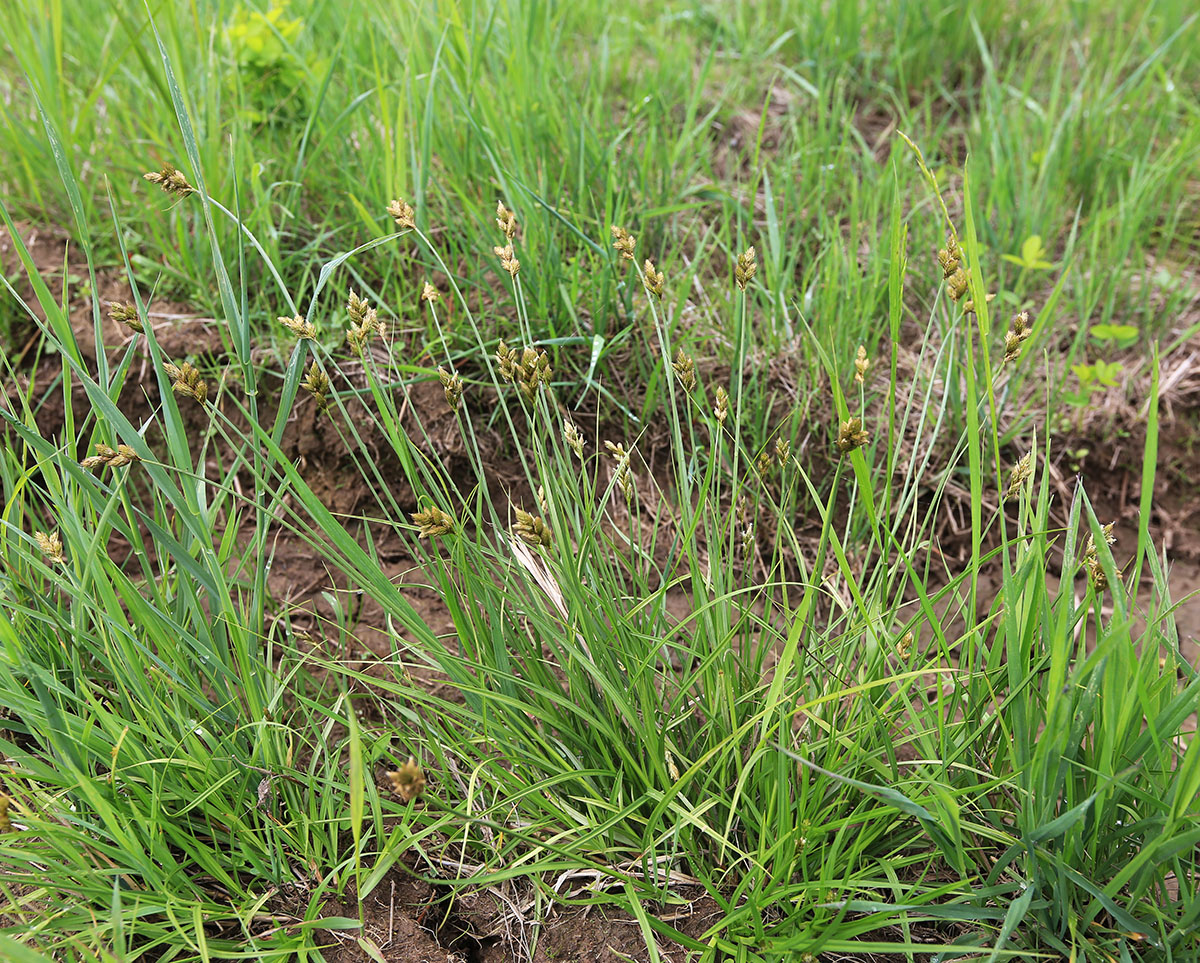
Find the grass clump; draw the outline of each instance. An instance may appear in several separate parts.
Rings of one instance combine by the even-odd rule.
[[[668,24],[649,15],[639,35],[602,20],[626,57],[598,64],[597,91],[569,107],[569,80],[535,41],[561,54],[602,14],[589,3],[541,14],[485,4],[440,30],[415,6],[363,13],[378,32],[338,33],[338,55],[370,93],[326,118],[347,73],[322,60],[319,7],[212,8],[221,42],[183,44],[200,26],[167,13],[148,29],[188,175],[172,166],[145,176],[173,195],[176,278],[220,306],[222,371],[163,351],[143,293],[172,273],[152,261],[153,236],[131,255],[117,191],[109,196],[112,240],[93,236],[96,199],[80,189],[61,64],[17,50],[84,247],[92,292],[106,255],[118,259],[133,300],[91,303],[92,354],[3,208],[54,378],[22,382],[7,360],[0,528],[1,878],[7,932],[29,950],[65,958],[314,959],[344,938],[375,959],[369,902],[400,870],[467,906],[471,893],[499,896],[479,939],[516,920],[531,958],[551,905],[598,904],[629,914],[653,959],[666,944],[708,961],[896,953],[901,958],[1192,959],[1197,947],[1198,676],[1181,651],[1168,572],[1149,531],[1159,439],[1157,379],[1146,393],[1139,521],[1107,525],[1080,484],[1063,501],[1053,480],[1055,365],[1080,347],[1052,336],[1052,320],[1073,311],[1082,331],[1150,243],[1149,214],[1116,241],[1094,225],[1125,210],[1082,191],[1053,137],[1038,162],[1002,150],[1012,130],[968,129],[975,160],[948,173],[956,112],[1093,91],[1095,114],[1062,105],[1055,137],[1112,136],[1126,98],[1145,95],[1164,119],[1187,108],[1150,90],[1179,34],[1163,26],[1171,4],[1153,4],[1129,37],[1101,41],[1121,68],[1092,77],[1088,51],[1052,54],[1045,88],[1006,44],[1006,18],[962,4],[931,29],[845,3],[822,19],[783,2],[774,18],[748,8],[721,24],[697,11],[678,28],[747,54],[748,66],[710,57],[694,90],[672,77],[628,122],[648,144],[641,162],[606,137],[610,98],[637,88],[633,53],[667,49]],[[809,182],[780,176],[785,159],[808,171],[871,98],[935,90],[936,43],[962,53],[958,88],[939,91],[946,117],[924,117],[929,153],[894,157],[879,185],[859,176],[869,150]],[[698,139],[748,89],[751,72],[804,42],[820,53],[808,77],[778,70],[818,106],[791,115],[770,159],[756,149],[720,178]],[[304,138],[289,181],[241,195],[248,144],[217,163],[210,124],[230,114],[255,150],[282,144],[300,121],[255,107],[259,92],[198,69],[228,56],[242,43],[261,83],[299,90]],[[998,201],[1034,163],[1051,224],[1071,190],[1075,220],[1004,260],[1020,206]],[[310,185],[299,175],[371,101],[372,151]],[[334,195],[355,208],[283,230],[272,193]],[[1133,193],[1179,204],[1187,134]],[[307,600],[290,601],[270,572],[295,554],[324,574]],[[857,35],[868,52],[889,23],[915,43],[881,69],[834,40]],[[946,561],[941,524],[952,509],[969,519],[959,564]],[[787,243],[804,217],[828,240],[808,262]],[[132,12],[121,10],[109,42],[144,51]],[[670,910],[704,897],[716,912],[699,932]],[[395,68],[358,46],[399,42],[414,55]],[[790,346],[791,395],[762,372]],[[1067,31],[1066,14],[1031,10],[1028,30]],[[317,461],[360,495],[343,503],[324,484]],[[1183,215],[1171,216],[1154,241],[1177,251]],[[720,74],[730,103],[703,104],[708,78]],[[47,195],[38,165],[6,175]],[[1093,144],[1097,176],[1114,176],[1110,151]],[[505,62],[505,98],[479,96]],[[881,239],[859,253],[850,237],[878,225]],[[1044,292],[1033,279],[1057,262],[1064,268]],[[118,130],[142,122],[115,107]]]

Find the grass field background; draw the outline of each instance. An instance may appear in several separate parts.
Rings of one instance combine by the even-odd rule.
[[[1198,677],[1163,536],[1156,519],[1195,508],[1191,354],[1200,325],[1200,23],[1186,1],[1062,3],[452,3],[8,2],[0,8],[0,196],[5,224],[0,552],[0,739],[4,760],[0,898],[14,959],[418,959],[439,949],[480,960],[557,958],[552,933],[590,903],[627,921],[635,959],[1200,959]],[[428,887],[404,940],[371,909],[396,883]],[[177,167],[188,189],[164,194],[144,174]],[[288,565],[319,575],[301,595],[282,589]],[[684,925],[680,908],[703,904],[705,923]],[[618,938],[579,930],[602,949]]]

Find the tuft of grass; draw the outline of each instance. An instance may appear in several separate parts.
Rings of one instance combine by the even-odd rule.
[[[1157,380],[1149,388],[1140,527],[1110,540],[1081,485],[1059,519],[1049,468],[1059,387],[1037,355],[1071,364],[1084,349],[1086,325],[1140,309],[1139,337],[1167,336],[1184,297],[1133,286],[1148,260],[1186,256],[1187,85],[1196,65],[1172,54],[1192,29],[1179,4],[1112,5],[1126,32],[1042,6],[1007,12],[963,2],[940,13],[842,3],[822,14],[784,1],[732,14],[648,12],[635,24],[595,5],[455,7],[444,20],[412,4],[364,5],[352,32],[322,6],[163,8],[154,22],[120,2],[103,43],[82,44],[84,6],[55,10],[45,28],[0,12],[24,86],[5,90],[6,178],[32,200],[24,216],[66,205],[95,289],[105,262],[119,263],[142,318],[145,292],[167,285],[219,310],[230,378],[163,356],[152,325],[111,346],[94,302],[94,364],[21,241],[7,200],[0,208],[35,298],[23,307],[59,364],[48,391],[7,375],[0,525],[0,732],[10,831],[0,836],[7,930],[30,950],[72,958],[316,958],[326,930],[362,928],[365,900],[398,862],[454,891],[499,888],[540,912],[555,901],[616,905],[633,915],[654,957],[659,939],[707,960],[876,952],[985,958],[1188,959],[1197,952],[1197,673],[1181,655],[1165,561],[1148,536],[1157,454]],[[278,539],[307,548],[342,591],[368,596],[395,646],[382,667],[336,659],[305,643],[295,612],[270,594],[269,571]],[[326,504],[283,439],[290,418],[316,406],[371,505],[348,515]],[[862,119],[884,103],[924,152],[880,165]],[[701,937],[687,936],[649,910],[703,891],[722,911]],[[162,162],[188,167],[160,218],[124,192]],[[939,521],[954,503],[971,519],[967,561],[951,571],[937,547]],[[438,634],[409,598],[418,584],[435,586],[453,632]],[[332,615],[317,627],[348,649],[360,627],[331,590]],[[152,408],[142,423],[125,414],[142,357]],[[112,125],[89,141],[76,118],[103,97]],[[417,571],[389,578],[381,545],[401,545]],[[441,418],[412,403],[420,382],[442,387]],[[747,144],[723,141],[749,102],[757,108]],[[100,158],[113,165],[107,195],[78,174]],[[1031,328],[1008,319],[1044,295]],[[160,147],[155,165],[116,144]],[[1033,35],[1081,39],[1026,51]],[[100,72],[65,68],[76,49]],[[713,52],[697,65],[681,35]],[[499,479],[495,446],[517,467]],[[112,238],[93,233],[105,204]],[[358,918],[327,915],[344,898]],[[765,367],[783,364],[792,394]],[[53,433],[38,413],[62,409]]]

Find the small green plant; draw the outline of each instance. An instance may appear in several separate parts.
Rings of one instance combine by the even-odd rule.
[[[1000,256],[1005,260],[1017,265],[1024,271],[1052,269],[1055,265],[1049,260],[1049,253],[1045,247],[1041,235],[1030,235],[1022,244],[1019,255],[1004,254]]]
[[[1119,349],[1124,350],[1130,348],[1137,342],[1139,335],[1139,330],[1135,325],[1106,323],[1092,326],[1088,334],[1094,341],[1103,346],[1114,346]]]
[[[1072,364],[1071,369],[1075,375],[1078,383],[1077,390],[1064,392],[1064,399],[1070,404],[1081,407],[1089,404],[1093,394],[1102,389],[1120,387],[1119,377],[1125,367],[1119,362],[1108,362],[1098,360],[1091,363]]]

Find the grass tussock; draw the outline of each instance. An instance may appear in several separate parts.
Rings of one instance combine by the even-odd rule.
[[[443,20],[413,4],[361,4],[362,31],[337,26],[326,7],[214,5],[206,17],[116,7],[100,51],[74,7],[45,29],[11,11],[3,95],[3,216],[20,270],[4,284],[42,346],[33,382],[5,355],[0,530],[0,906],[16,952],[65,959],[332,959],[341,936],[375,959],[367,907],[401,867],[450,899],[497,898],[488,938],[518,929],[511,952],[532,958],[551,906],[595,903],[630,914],[652,959],[666,946],[706,961],[823,958],[1196,959],[1200,678],[1182,650],[1168,565],[1149,528],[1160,444],[1158,358],[1190,337],[1190,163],[1197,154],[1192,23],[1169,1],[1094,12],[956,5],[943,15],[845,3],[819,14],[784,1],[716,15],[645,10],[638,28],[590,3],[544,9],[482,4]],[[1111,524],[1089,485],[1062,486],[1062,411],[1084,410],[1136,351],[1151,358],[1141,417],[1140,514]],[[221,354],[168,358],[147,307],[165,288],[219,317]],[[50,277],[35,264],[14,219],[56,211],[74,226],[88,280]],[[131,298],[72,312],[72,290],[117,265]],[[272,568],[308,558],[321,586],[302,604],[281,596]],[[775,78],[749,143],[716,148],[767,76]],[[908,135],[888,156],[864,120],[882,110]],[[87,141],[73,112],[103,95],[110,122]],[[669,910],[703,896],[717,909],[699,933]],[[315,462],[359,494],[342,504],[327,498]],[[954,512],[966,519],[953,566],[941,536]],[[79,174],[103,160],[107,189]]]

